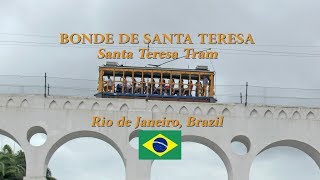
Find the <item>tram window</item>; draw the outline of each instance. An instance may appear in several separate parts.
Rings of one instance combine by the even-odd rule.
[[[163,73],[162,76],[161,84],[162,88],[162,95],[167,95],[169,94],[168,90],[169,92],[169,88],[168,84],[170,76],[170,74],[168,73]]]
[[[179,95],[179,85],[178,83],[180,79],[180,75],[176,74],[171,74],[172,78],[170,86],[171,91],[171,95]]]
[[[143,94],[145,93],[145,89],[147,88],[145,88],[146,82],[145,77],[143,77],[143,73],[141,72],[135,72],[135,76],[136,84],[134,91],[135,94]]]
[[[144,92],[146,93],[144,94],[151,94],[151,72],[144,72],[145,84],[144,83],[145,88]]]
[[[155,87],[156,83],[155,78],[152,76],[150,79],[149,83],[150,85],[150,90],[149,88],[150,93],[148,94],[154,94]]]
[[[125,76],[123,81],[124,87],[124,93],[131,93],[131,85],[132,81],[131,83],[132,79],[131,81],[132,74],[130,72],[130,75],[126,73],[125,72]]]
[[[112,92],[113,88],[113,82],[114,84],[113,79],[114,78],[109,75],[105,76],[103,76],[103,80],[104,86],[103,88],[104,92]]]
[[[185,79],[189,76],[186,74],[181,74],[181,78],[178,80],[179,90],[179,94],[180,96],[184,96],[185,94],[186,87],[188,83],[188,79]]]
[[[130,76],[127,77],[129,78],[128,83],[129,84],[128,87],[129,85],[128,92],[129,93],[134,94],[135,92],[135,90],[137,86],[137,81],[135,77],[135,73],[133,71]]]
[[[208,96],[209,81],[209,79],[208,75],[203,75],[201,76],[202,86],[202,96]]]
[[[195,85],[196,81],[191,79],[190,81],[191,81],[190,93],[190,96],[195,96]],[[188,83],[190,84],[190,82]],[[190,85],[189,85],[189,86],[190,86]]]
[[[123,71],[115,71],[114,74],[115,74],[114,79],[114,92],[118,93],[122,93],[123,85]]]
[[[161,85],[161,81],[160,77],[161,79],[161,74],[159,73],[153,73],[153,77],[154,81],[155,84],[153,88],[154,88],[153,90],[153,94],[157,94],[158,96],[160,93]]]

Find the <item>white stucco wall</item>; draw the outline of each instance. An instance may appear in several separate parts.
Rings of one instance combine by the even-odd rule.
[[[320,108],[288,107],[257,105],[230,104],[148,101],[142,100],[85,98],[69,97],[50,97],[36,96],[0,95],[0,133],[13,139],[20,144],[26,155],[27,167],[27,174],[24,180],[44,180],[45,171],[52,155],[58,148],[68,141],[80,137],[93,137],[98,138],[112,145],[120,154],[125,164],[127,180],[149,180],[152,162],[138,160],[138,151],[129,145],[130,138],[136,137],[137,133],[133,127],[126,128],[112,127],[90,127],[92,116],[103,116],[117,121],[122,115],[134,120],[137,115],[148,119],[166,117],[184,121],[189,116],[194,115],[200,118],[211,119],[218,115],[225,115],[223,128],[209,128],[182,127],[183,141],[190,141],[204,144],[213,150],[221,157],[228,171],[229,180],[248,180],[251,165],[255,157],[261,152],[269,148],[277,146],[289,146],[297,148],[308,154],[320,165],[320,142],[317,138],[320,134]],[[30,146],[28,139],[34,132],[43,132],[44,130],[48,136],[46,143],[39,147]],[[245,155],[237,155],[231,151],[231,140],[241,141],[249,147],[249,152]]]

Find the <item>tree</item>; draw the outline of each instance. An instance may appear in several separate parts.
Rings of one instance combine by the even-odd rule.
[[[24,155],[22,151],[20,152],[14,153],[10,146],[9,145],[5,145],[0,152],[1,175],[0,178],[1,179],[19,180],[24,178],[25,173],[25,160]]]
[[[25,155],[23,151],[19,151],[15,153],[9,145],[6,145],[1,149],[0,154],[0,180],[22,180],[26,173],[26,166]],[[52,177],[52,174],[50,169],[48,167],[46,175],[47,180],[56,180],[56,179]]]
[[[46,179],[49,180],[56,180],[53,176],[52,178],[52,173],[50,169],[48,167],[46,174]]]

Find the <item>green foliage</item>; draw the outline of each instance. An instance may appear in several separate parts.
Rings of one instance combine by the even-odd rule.
[[[26,166],[25,155],[23,151],[19,151],[15,153],[9,145],[6,145],[1,149],[0,154],[0,180],[23,180],[23,178],[26,174]],[[47,180],[56,180],[56,179],[52,177],[52,173],[48,167],[46,175]]]
[[[48,167],[46,174],[46,179],[49,180],[56,180],[53,176],[52,178],[52,173],[50,169]]]

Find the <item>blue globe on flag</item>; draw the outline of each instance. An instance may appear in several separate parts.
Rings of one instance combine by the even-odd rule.
[[[158,138],[154,140],[153,144],[153,148],[155,151],[160,153],[166,151],[168,143],[167,142],[164,138]]]

